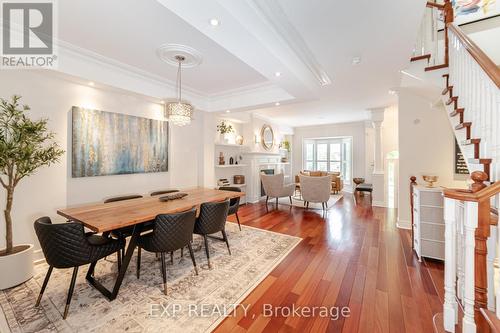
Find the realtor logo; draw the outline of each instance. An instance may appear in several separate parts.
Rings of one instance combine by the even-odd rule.
[[[1,1],[2,15],[2,51],[1,68],[54,68],[56,57],[54,53],[54,3],[51,1],[29,2],[11,1]]]

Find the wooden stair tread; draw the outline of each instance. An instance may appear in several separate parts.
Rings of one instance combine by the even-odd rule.
[[[415,56],[410,58],[411,63],[412,62],[420,60],[427,59],[428,62],[431,56],[431,54],[424,54],[426,55]]]
[[[442,77],[445,78],[449,78],[449,74],[443,74]]]
[[[468,159],[469,163],[474,164],[491,164],[492,160],[493,159],[487,158],[481,158],[477,159],[471,158],[472,159]]]
[[[429,71],[436,70],[444,68],[446,68],[449,66],[446,64],[442,64],[440,65],[430,66],[425,68],[425,71]]]
[[[477,138],[473,139],[465,140],[461,141],[462,145],[465,145],[478,144],[482,141],[480,140],[482,139]]]
[[[452,91],[453,90],[453,86],[449,86],[447,87],[442,91],[442,95],[446,95],[445,94]]]
[[[464,129],[465,128],[470,127],[472,123],[470,122],[466,122],[459,124],[456,126],[455,127],[456,130]]]
[[[500,332],[500,319],[497,318],[495,313],[487,309],[481,307],[480,311],[483,316],[486,320],[489,326],[490,326],[491,332]]]
[[[449,105],[457,101],[458,99],[458,97],[456,96],[454,96],[449,99],[448,100],[446,103],[446,105]]]
[[[452,112],[450,114],[451,117],[453,117],[459,114],[464,113],[464,108],[458,108],[456,109]]]

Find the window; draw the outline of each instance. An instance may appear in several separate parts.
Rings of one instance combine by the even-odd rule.
[[[307,170],[314,170],[332,172],[340,172],[345,184],[350,186],[352,175],[352,138],[349,137],[345,138],[335,138],[305,139],[304,144],[303,169]]]

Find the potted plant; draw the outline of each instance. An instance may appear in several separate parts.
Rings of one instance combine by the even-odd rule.
[[[2,275],[0,282],[0,289],[10,288],[31,278],[33,274],[33,244],[21,244],[14,247],[13,240],[13,222],[11,214],[13,204],[15,188],[22,179],[33,174],[38,168],[49,165],[57,161],[64,152],[53,139],[55,134],[47,130],[47,119],[33,121],[26,116],[25,111],[29,110],[28,106],[19,104],[20,97],[15,95],[10,101],[0,98],[0,183],[6,192],[4,214],[6,230],[6,248],[0,250],[0,271]]]
[[[220,121],[222,122],[218,125],[217,126],[217,132],[221,133],[220,134],[220,142],[228,143],[229,141],[228,133],[229,134],[235,131],[234,130],[231,124],[226,124],[226,122],[224,121]]]

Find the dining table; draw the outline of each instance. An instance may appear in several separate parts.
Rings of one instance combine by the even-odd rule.
[[[197,206],[198,214],[201,203],[214,202],[245,196],[245,192],[238,192],[198,187],[181,191],[187,196],[179,199],[164,201],[160,200],[161,196],[153,196],[108,203],[97,203],[59,209],[57,213],[70,221],[76,221],[81,223],[86,227],[96,233],[104,233],[127,227],[132,227],[132,233],[115,282],[111,291],[94,278],[95,262],[90,265],[86,278],[89,282],[93,286],[111,301],[116,299],[135,249],[144,223],[152,221],[160,214],[170,214],[185,211]]]

